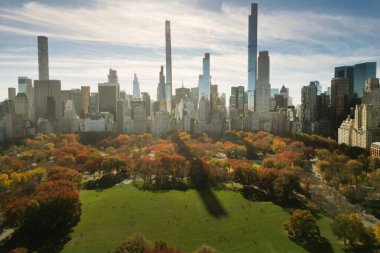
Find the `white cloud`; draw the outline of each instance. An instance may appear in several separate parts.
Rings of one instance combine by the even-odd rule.
[[[183,79],[186,85],[195,86],[200,72],[203,53],[208,51],[212,52],[211,59],[213,80],[220,84],[220,90],[228,93],[231,85],[247,85],[247,42],[249,6],[239,6],[223,3],[219,12],[200,9],[196,0],[188,1],[184,0],[176,1],[132,0],[128,1],[108,0],[96,0],[92,7],[58,7],[31,2],[18,9],[0,9],[0,18],[7,22],[0,25],[0,31],[10,33],[32,36],[43,34],[53,38],[71,41],[96,42],[139,48],[154,49],[152,55],[146,56],[120,53],[120,57],[111,60],[113,67],[117,69],[123,86],[131,87],[133,71],[138,73],[143,90],[149,90],[154,99],[159,69],[164,63],[164,19],[171,19],[173,58],[173,85],[179,87]],[[269,49],[271,57],[271,75],[272,85],[278,87],[283,84],[290,86],[295,101],[299,102],[300,87],[317,78],[326,86],[331,78],[334,66],[379,59],[380,51],[368,46],[367,41],[379,37],[375,29],[380,26],[380,19],[352,17],[309,12],[290,12],[281,11],[263,12],[259,11],[259,49]],[[75,86],[89,82],[102,82],[106,78],[109,59],[106,52],[96,54],[86,57],[81,55],[76,58],[63,55],[50,59],[51,75],[62,80],[64,87]],[[24,68],[36,66],[34,59],[20,59],[20,64],[15,71],[7,71],[8,76]],[[0,60],[0,65],[10,67],[18,61]],[[0,50],[0,55],[9,54]],[[328,50],[335,53],[327,54]],[[358,50],[358,46],[364,49]]]

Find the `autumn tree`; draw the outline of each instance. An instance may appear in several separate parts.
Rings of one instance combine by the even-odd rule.
[[[20,231],[27,232],[31,235],[42,235],[47,234],[58,229],[62,229],[70,227],[78,221],[81,213],[81,205],[79,199],[79,195],[77,187],[74,183],[66,180],[57,180],[55,181],[46,181],[36,187],[35,193],[32,197],[28,198],[25,197],[14,200],[6,206],[4,211],[5,223],[10,226],[16,226]]]
[[[144,235],[138,233],[136,234],[135,234],[130,237],[117,248],[114,252],[115,253],[143,253],[147,251],[151,248],[151,243],[149,240],[148,241]]]
[[[293,192],[298,190],[301,188],[299,182],[299,178],[295,175],[292,173],[281,173],[275,180],[273,183],[274,184],[273,188],[274,194],[275,197],[280,200],[285,201],[289,200],[293,195]]]
[[[378,242],[380,242],[380,224],[377,224],[375,231],[375,235]]]
[[[362,236],[365,232],[365,228],[363,223],[361,219],[358,214],[352,213],[350,214],[341,214],[337,216],[331,226],[332,228],[333,233],[341,240],[343,240],[344,245],[347,246],[347,245],[354,246],[358,245],[360,243]]]
[[[294,211],[294,212],[287,222],[284,225],[284,229],[288,232],[288,236],[296,242],[304,245],[315,241],[319,240],[320,236],[320,230],[316,222],[316,220],[309,210],[302,210],[298,209]]]
[[[217,250],[214,248],[210,246],[204,244],[194,251],[194,253],[217,253]]]

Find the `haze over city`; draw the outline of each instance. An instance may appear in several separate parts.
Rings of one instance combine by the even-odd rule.
[[[193,87],[198,85],[198,76],[202,69],[202,60],[204,52],[210,52],[212,83],[219,85],[219,92],[230,94],[230,87],[241,85],[247,87],[247,46],[249,1],[91,1],[12,1],[4,0],[0,4],[0,99],[7,97],[7,87],[17,87],[17,76],[25,76],[38,80],[37,50],[35,36],[42,35],[49,37],[50,78],[62,80],[62,88],[68,89],[90,84],[92,90],[96,90],[97,84],[106,81],[106,76],[110,67],[117,70],[121,88],[131,95],[134,72],[139,78],[141,91],[148,91],[152,97],[156,97],[159,67],[165,64],[164,20],[169,19],[171,24],[173,83],[173,90],[181,86],[183,82],[186,87]],[[271,58],[271,88],[279,88],[283,85],[289,88],[294,104],[300,104],[301,87],[308,84],[310,80],[319,80],[324,90],[329,86],[334,73],[334,66],[349,65],[361,62],[376,61],[380,58],[380,49],[374,46],[380,39],[378,31],[380,20],[376,11],[380,8],[379,1],[358,1],[319,1],[314,3],[301,1],[258,1],[260,7],[258,29],[258,50],[268,50]]]

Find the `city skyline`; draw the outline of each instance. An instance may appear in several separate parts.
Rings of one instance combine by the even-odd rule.
[[[47,4],[42,2],[19,5],[4,1],[0,16],[4,21],[0,28],[2,32],[1,55],[0,99],[7,97],[7,87],[17,87],[17,76],[26,76],[37,81],[38,75],[35,35],[49,36],[50,70],[51,79],[61,80],[63,89],[78,88],[82,85],[90,85],[92,90],[96,90],[97,83],[102,82],[110,66],[118,71],[120,78],[120,88],[132,94],[133,72],[139,76],[141,91],[149,91],[152,98],[156,97],[157,74],[161,65],[165,65],[165,48],[162,30],[166,19],[171,20],[173,71],[173,89],[181,87],[183,80],[186,87],[197,87],[198,75],[202,70],[202,58],[205,52],[210,52],[212,59],[212,81],[220,86],[219,91],[229,94],[232,86],[247,86],[247,37],[250,2],[241,2],[236,3],[215,1],[207,7],[196,1],[191,2],[178,1],[168,7],[154,2],[146,1],[140,4],[108,2],[98,1],[85,9],[70,2],[64,6],[58,6],[54,1]],[[379,49],[371,47],[372,41],[380,36],[370,27],[360,31],[365,22],[372,21],[375,27],[380,20],[369,15],[361,21],[348,12],[334,18],[332,11],[321,14],[314,13],[312,8],[297,15],[305,20],[304,24],[295,24],[295,14],[286,9],[274,15],[279,10],[268,4],[259,2],[258,42],[258,50],[269,50],[271,57],[271,87],[280,88],[283,84],[290,88],[290,94],[294,99],[294,104],[299,104],[301,87],[308,84],[310,80],[319,80],[325,90],[334,76],[334,66],[349,65],[369,61],[379,61]],[[120,24],[114,28],[90,34],[96,23],[102,20],[94,18],[99,11],[104,12],[106,16],[113,13],[117,18],[109,24]],[[141,8],[139,12],[148,14],[156,7],[158,16],[146,20],[148,29],[142,30],[141,23],[144,15],[122,13],[117,9],[123,7],[128,9]],[[70,20],[65,11],[79,9],[84,14],[78,19],[77,30],[69,29]],[[331,36],[334,40],[351,35],[357,33],[350,43],[333,43],[324,37]],[[313,42],[313,36],[329,21],[331,26],[325,35],[319,35],[320,39]],[[122,21],[130,21],[135,17],[135,21],[131,27],[125,27],[125,31],[118,30]],[[59,18],[54,21],[47,21],[52,15],[57,18],[60,13],[68,22],[58,25]],[[308,22],[315,22],[315,32],[304,33]],[[95,24],[83,24],[83,18],[93,18]],[[137,32],[122,41],[121,39],[131,31]],[[292,47],[286,51],[281,50],[291,42]],[[191,24],[187,24],[191,15],[196,20]],[[201,14],[212,14],[207,21]],[[205,29],[210,29],[210,34],[201,33]],[[346,27],[352,27],[352,32],[344,31]],[[158,24],[150,25],[155,19],[159,20]],[[33,11],[38,19],[29,15]],[[120,38],[111,35],[121,33]],[[292,52],[301,49],[298,54]],[[181,13],[175,12],[182,8]],[[365,38],[359,38],[365,33]],[[333,20],[339,24],[332,24]],[[300,46],[301,42],[306,45]]]

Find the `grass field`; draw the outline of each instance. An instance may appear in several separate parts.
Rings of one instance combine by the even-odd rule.
[[[289,216],[288,212],[282,208],[270,202],[253,202],[245,199],[239,193],[231,191],[216,191],[212,192],[220,208],[224,208],[222,214],[217,215],[211,212],[198,192],[194,190],[158,192],[141,191],[130,185],[120,185],[100,192],[94,191],[81,191],[81,198],[83,205],[81,220],[75,228],[70,240],[65,246],[63,253],[102,253],[111,252],[134,232],[142,232],[149,240],[164,239],[172,246],[191,252],[204,243],[211,245],[221,252],[241,253],[245,252],[286,253],[308,252],[301,247],[289,240],[282,226]],[[323,236],[329,239],[335,252],[342,252],[341,248],[332,234],[329,224],[332,220],[322,215],[318,222]]]

